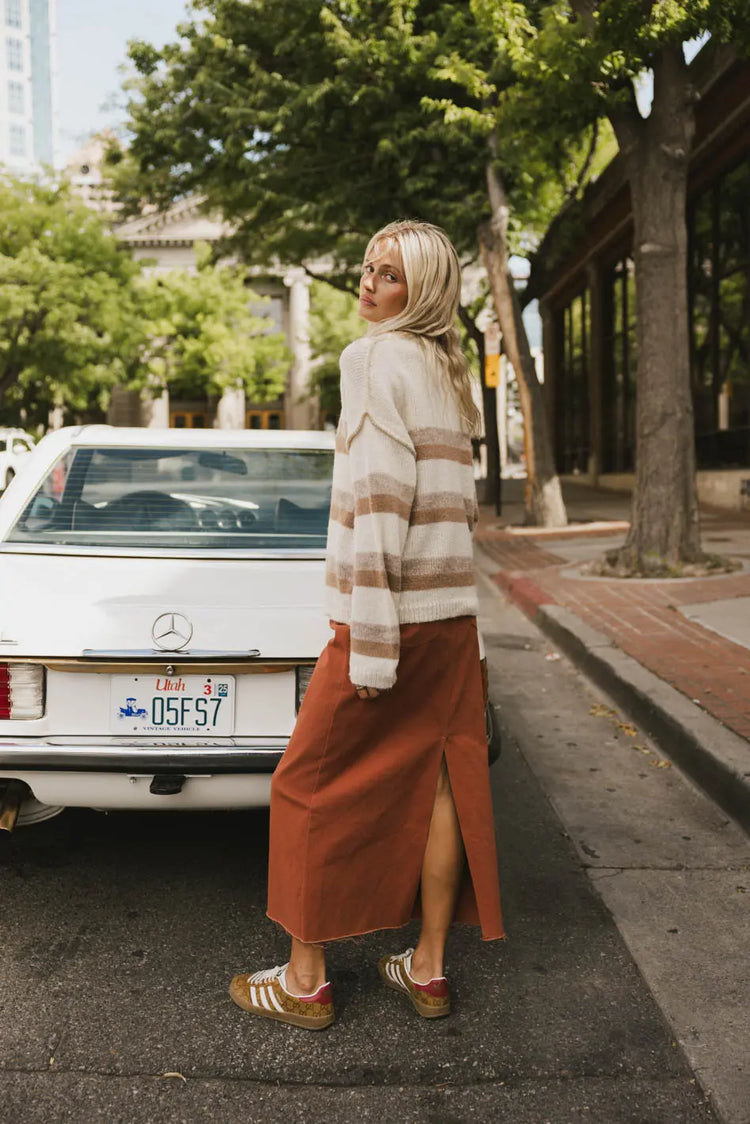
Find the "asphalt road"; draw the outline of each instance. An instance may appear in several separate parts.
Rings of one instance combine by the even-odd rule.
[[[330,1031],[311,1034],[245,1015],[230,1002],[225,989],[233,972],[284,962],[286,939],[264,916],[267,817],[264,813],[213,815],[106,815],[78,810],[0,840],[0,1122],[30,1124],[121,1124],[325,1122],[566,1124],[582,1120],[602,1124],[694,1124],[717,1120],[686,1061],[685,1051],[660,1009],[593,880],[584,847],[597,848],[557,817],[566,800],[538,765],[553,802],[530,769],[546,739],[575,759],[602,740],[602,714],[591,714],[593,696],[564,661],[548,660],[547,642],[500,601],[484,606],[494,694],[502,702],[507,744],[493,774],[508,942],[482,944],[470,930],[455,931],[447,965],[454,989],[454,1015],[429,1024],[379,983],[375,965],[380,954],[412,943],[413,933],[371,935],[332,947],[329,960],[339,1016]],[[666,770],[645,770],[649,785],[676,785]],[[607,718],[607,745],[631,743]],[[641,813],[625,793],[635,822]]]

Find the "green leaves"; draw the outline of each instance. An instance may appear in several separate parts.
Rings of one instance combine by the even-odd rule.
[[[105,408],[112,388],[119,384],[141,387],[168,386],[200,398],[241,384],[256,401],[272,400],[283,392],[291,356],[267,311],[266,302],[245,285],[245,271],[210,264],[209,248],[197,250],[198,271],[146,276],[119,245],[102,218],[78,202],[65,184],[35,184],[8,179],[0,179],[0,418],[16,424],[22,407],[29,424],[45,424],[52,405],[61,405],[74,415]]]
[[[340,412],[340,381],[339,358],[342,351],[352,340],[363,334],[367,324],[358,317],[356,296],[352,293],[342,292],[321,281],[313,281],[311,289],[310,339],[313,363],[311,389],[319,398],[321,407],[330,418],[337,418]]]
[[[569,157],[579,146],[549,113],[542,126],[532,124],[526,107],[527,89],[545,79],[546,60],[533,45],[559,26],[557,8],[535,0],[410,0],[198,0],[195,23],[183,28],[181,41],[166,46],[156,60],[138,48],[133,55],[138,71],[130,85],[131,157],[142,191],[163,202],[194,191],[203,192],[237,229],[235,249],[247,262],[304,261],[338,279],[355,269],[369,234],[395,217],[413,215],[444,225],[463,254],[475,254],[477,228],[489,215],[486,187],[487,136],[496,129],[504,180],[517,218],[514,229],[548,221],[569,187]],[[573,75],[572,86],[591,96],[591,85]],[[131,178],[128,197],[138,195]],[[563,25],[575,37],[569,19]]]
[[[264,314],[267,302],[245,285],[245,272],[229,266],[213,266],[208,263],[208,254],[198,252],[198,272],[174,271],[141,278],[138,285],[139,302],[144,318],[145,336],[139,363],[131,379],[131,385],[167,386],[174,395],[188,399],[210,395],[219,396],[225,389],[242,386],[253,400],[260,402],[273,400],[284,392],[291,355],[281,334],[274,330],[274,322]]]
[[[21,402],[42,418],[53,401],[82,411],[92,403],[105,404],[109,389],[124,377],[140,342],[140,329],[131,287],[138,268],[122,253],[100,218],[74,200],[64,186],[31,184],[6,178],[0,181],[0,398],[12,417]]]

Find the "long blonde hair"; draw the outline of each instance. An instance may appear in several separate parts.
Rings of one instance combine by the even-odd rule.
[[[469,366],[461,347],[456,321],[461,289],[461,268],[456,250],[442,229],[426,222],[406,219],[390,223],[377,232],[371,239],[365,253],[366,261],[380,242],[395,243],[400,250],[407,288],[407,304],[401,313],[370,326],[369,334],[398,331],[415,334],[434,358],[439,369],[445,371],[448,383],[455,396],[462,419],[468,432],[473,434],[479,431],[481,418],[473,396]]]

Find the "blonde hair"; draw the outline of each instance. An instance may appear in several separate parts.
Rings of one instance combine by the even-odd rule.
[[[469,366],[461,347],[456,321],[461,289],[461,270],[456,250],[442,228],[417,220],[399,220],[384,227],[371,238],[365,253],[366,261],[380,243],[394,244],[400,249],[407,289],[407,303],[401,313],[370,326],[368,334],[396,331],[414,333],[435,360],[439,370],[445,371],[448,384],[454,395],[463,421],[469,433],[477,433],[480,427],[480,414],[473,397]]]

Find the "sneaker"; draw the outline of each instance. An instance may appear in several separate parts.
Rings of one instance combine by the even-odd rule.
[[[436,1018],[449,1015],[451,1008],[449,985],[445,977],[434,978],[426,983],[419,983],[413,980],[410,974],[411,963],[414,950],[410,948],[401,954],[382,957],[378,965],[379,973],[386,986],[407,995],[418,1014],[425,1018]]]
[[[229,990],[231,999],[246,1011],[310,1030],[320,1030],[329,1026],[334,1020],[332,988],[329,982],[323,983],[314,994],[307,996],[295,996],[285,988],[286,965],[279,967],[259,971],[253,974],[240,974],[232,979]]]

